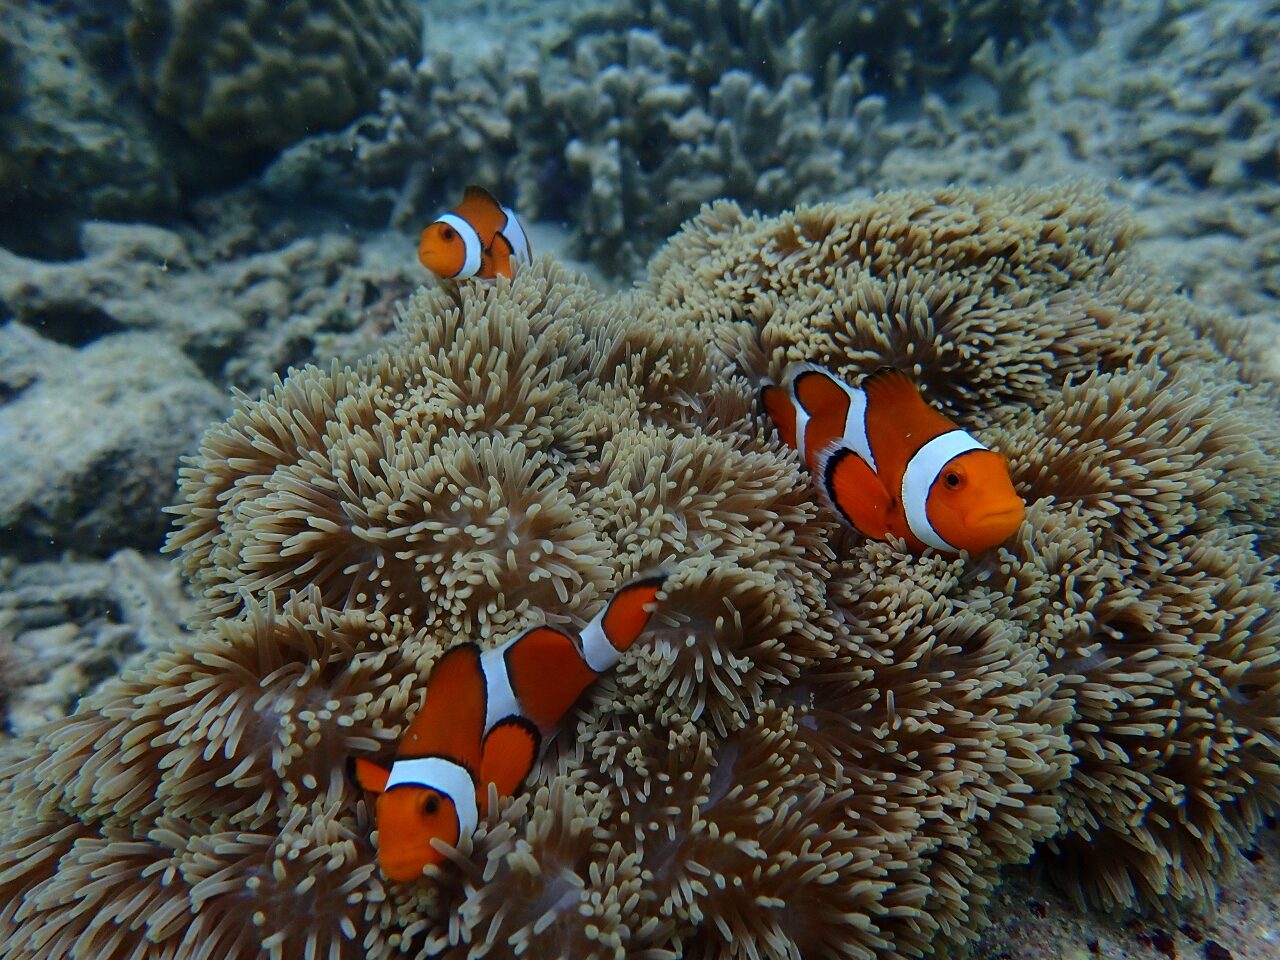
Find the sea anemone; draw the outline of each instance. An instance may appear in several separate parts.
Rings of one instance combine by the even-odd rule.
[[[30,740],[3,775],[0,958],[191,957],[452,957],[906,958],[946,954],[976,936],[1000,867],[1037,852],[1076,895],[1107,906],[1147,906],[1211,894],[1234,846],[1280,806],[1280,606],[1273,554],[1280,541],[1280,416],[1237,336],[1129,262],[1127,224],[1096,197],[1067,187],[1050,192],[908,192],[761,219],[722,203],[706,209],[656,258],[645,286],[607,300],[545,258],[496,283],[420,292],[406,304],[397,338],[354,370],[297,370],[215,426],[183,472],[171,547],[202,598],[197,635],[86,696],[76,714]],[[340,772],[347,756],[389,757],[438,655],[462,640],[492,647],[535,621],[583,625],[617,584],[654,567],[670,572],[666,598],[650,629],[569,716],[520,796],[494,800],[478,828],[420,883],[388,885],[377,872],[369,802]],[[900,543],[864,541],[816,501],[807,472],[756,407],[755,389],[801,358],[854,378],[887,362],[908,370],[937,405],[1008,457],[1028,518],[1006,544],[982,556],[912,555]]]

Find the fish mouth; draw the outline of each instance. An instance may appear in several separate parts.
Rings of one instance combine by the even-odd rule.
[[[1013,533],[1021,524],[1025,517],[1025,506],[1020,500],[987,510],[969,518],[966,524],[971,530],[998,537],[997,542],[1002,541]]]
[[[409,857],[387,858],[383,857],[378,861],[384,875],[393,882],[407,882],[421,878],[427,862],[424,857]]]

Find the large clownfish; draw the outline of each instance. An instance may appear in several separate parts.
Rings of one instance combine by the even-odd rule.
[[[473,278],[492,279],[497,276],[512,277],[515,263],[530,261],[532,256],[527,236],[514,212],[501,204],[487,191],[473,184],[465,189],[462,203],[427,226],[420,236],[418,251],[420,262],[439,277],[456,280]]]
[[[928,546],[946,552],[979,552],[1003,543],[1022,523],[1026,507],[1012,486],[1005,459],[925,403],[912,381],[900,371],[885,368],[865,378],[856,389],[814,364],[800,363],[789,366],[782,385],[767,385],[762,392],[763,404],[784,442],[796,449],[812,473],[822,498],[845,520],[869,538],[901,537],[917,552]]]
[[[488,784],[495,784],[498,796],[514,795],[532,770],[543,742],[594,679],[617,663],[647,625],[666,575],[655,575],[626,584],[577,637],[546,625],[532,629],[483,654],[473,642],[452,647],[434,666],[427,682],[422,705],[401,741],[390,771],[365,758],[353,759],[353,775],[360,786],[377,795],[378,860],[383,872],[391,881],[402,882],[420,877],[425,867],[441,863],[444,857],[431,841],[437,838],[453,846],[474,830],[488,803]]]

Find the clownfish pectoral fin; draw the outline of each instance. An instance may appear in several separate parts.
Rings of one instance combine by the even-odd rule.
[[[495,237],[505,224],[506,215],[497,199],[488,191],[479,186],[469,184],[464,191],[463,202],[453,211],[459,216],[466,220],[475,230],[480,239],[482,247],[487,250],[493,243]]]
[[[384,792],[389,776],[391,772],[374,762],[362,757],[349,757],[347,763],[348,777],[364,790],[377,794]]]
[[[490,248],[486,253],[490,263],[491,276],[502,276],[510,279],[513,275],[513,258],[514,250],[510,242],[503,233],[499,232],[495,236]]]
[[[788,446],[795,449],[797,445],[796,439],[797,411],[789,391],[777,385],[767,384],[761,388],[760,395],[761,403],[765,411],[774,424],[780,439]]]
[[[487,784],[494,783],[499,796],[512,796],[522,785],[534,766],[541,746],[541,736],[537,728],[531,721],[519,716],[510,716],[498,722],[490,731],[484,740],[477,794],[482,808],[487,807]]]
[[[434,665],[428,677],[422,705],[399,746],[397,757],[447,756],[472,770],[478,765],[486,715],[487,693],[479,648],[473,643],[463,643],[448,650]]]
[[[854,450],[843,444],[833,444],[819,455],[816,473],[822,500],[850,524],[866,536],[883,540],[889,532],[889,515],[892,504],[890,495],[875,472]]]
[[[631,582],[620,588],[609,602],[604,612],[602,624],[603,631],[610,644],[619,652],[625,652],[635,641],[648,624],[653,612],[655,601],[667,578],[667,573],[658,573]]]

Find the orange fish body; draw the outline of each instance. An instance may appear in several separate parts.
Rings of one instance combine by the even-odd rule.
[[[780,386],[768,385],[762,392],[763,404],[785,442],[797,450],[813,475],[823,500],[851,525],[872,539],[902,538],[917,552],[928,546],[950,554],[964,550],[974,554],[995,547],[1011,536],[1024,519],[1025,505],[1012,486],[1005,460],[925,402],[914,385],[901,371],[885,369],[865,378],[860,388],[852,387],[813,364],[792,364]]]
[[[498,202],[488,191],[475,185],[466,187],[462,203],[427,226],[420,236],[418,251],[420,262],[439,277],[456,280],[471,279],[492,279],[498,276],[512,277],[516,263],[529,261],[532,255],[527,237],[514,211]]]
[[[547,626],[534,628],[483,654],[470,642],[451,648],[436,664],[428,679],[422,707],[408,728],[389,771],[362,757],[353,761],[355,779],[365,789],[378,795],[376,810],[380,867],[391,881],[415,880],[427,866],[442,863],[443,856],[430,841],[437,838],[454,846],[474,829],[488,802],[488,785],[493,782],[500,797],[515,794],[533,769],[543,741],[598,675],[611,668],[645,629],[665,575],[636,580],[621,588],[578,637]]]
[[[479,815],[477,782],[482,758],[485,689],[479,666],[481,654],[475,644],[464,644],[450,649],[433,667],[421,707],[399,745],[390,771],[362,757],[354,760],[354,775],[362,787],[377,794],[376,817],[380,836],[379,861],[383,873],[392,881],[405,881],[421,875],[424,866],[441,863],[443,856],[431,843],[435,837],[452,844],[475,829]]]

